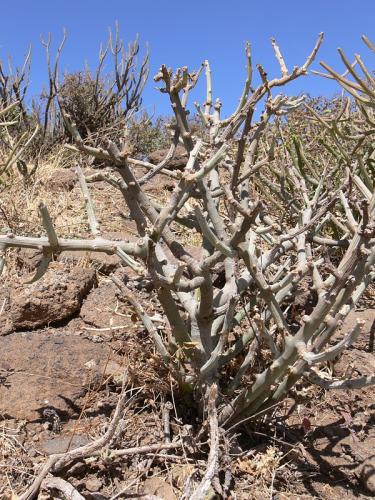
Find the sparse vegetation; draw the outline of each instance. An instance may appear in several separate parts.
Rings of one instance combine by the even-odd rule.
[[[112,342],[122,327],[129,331],[132,322],[148,339],[138,350],[128,338],[125,342],[136,355],[128,361],[126,375],[111,379],[119,395],[116,408],[105,431],[84,445],[53,454],[32,480],[15,475],[14,486],[21,500],[35,498],[42,489],[78,492],[62,474],[77,462],[107,455],[114,463],[122,457],[143,455],[186,460],[190,468],[179,489],[181,498],[202,499],[219,495],[228,499],[236,487],[231,472],[256,476],[262,486],[272,483],[283,461],[273,443],[253,460],[246,450],[234,460],[233,453],[249,423],[257,423],[273,414],[292,393],[298,399],[304,391],[365,388],[375,383],[375,373],[359,376],[327,377],[325,368],[364,335],[364,321],[358,320],[349,331],[339,330],[352,310],[372,292],[375,257],[375,197],[374,193],[375,131],[375,88],[373,74],[358,55],[352,65],[341,50],[339,54],[347,70],[341,75],[324,62],[322,77],[334,79],[346,94],[332,100],[289,97],[278,91],[307,74],[323,40],[322,33],[304,64],[288,70],[276,41],[271,41],[282,73],[271,80],[262,65],[256,65],[260,81],[255,84],[250,46],[246,46],[247,74],[238,106],[229,117],[222,118],[220,99],[214,100],[212,76],[208,60],[195,72],[182,67],[174,71],[163,65],[154,79],[171,103],[173,118],[152,120],[146,115],[134,116],[141,106],[141,95],[148,72],[148,53],[137,68],[138,40],[131,44],[126,54],[117,32],[100,53],[98,70],[65,75],[60,83],[57,68],[62,45],[52,66],[47,42],[50,89],[41,112],[29,113],[24,104],[23,82],[29,70],[29,57],[11,85],[0,65],[0,153],[1,157],[0,244],[0,269],[9,287],[18,279],[17,255],[26,248],[40,252],[34,275],[27,282],[32,299],[27,315],[37,315],[42,299],[37,281],[46,279],[67,252],[95,252],[116,256],[121,263],[104,283],[110,295],[117,286],[116,315],[131,318],[131,323],[87,328],[99,334],[108,332]],[[160,407],[164,442],[156,434],[152,443],[124,447],[121,437],[128,418],[135,418],[134,403],[142,399],[157,405],[152,396],[158,389],[162,393]],[[53,193],[50,178],[61,169],[69,170],[83,193],[82,201],[77,201],[77,192],[70,187]],[[206,99],[202,105],[196,104],[197,117],[188,119],[188,100],[199,78],[206,78]],[[3,332],[11,333],[24,324],[11,313],[12,301],[0,294],[0,311],[10,315]],[[184,146],[187,158],[181,171],[169,168],[178,147]],[[113,76],[102,75],[103,63],[109,52],[114,56]],[[148,154],[167,145],[166,156],[157,164],[150,163]],[[17,447],[5,433],[3,437],[6,456]],[[173,408],[179,429],[171,438],[171,412]],[[374,45],[364,36],[365,45],[374,52]],[[13,459],[10,470],[26,458]],[[72,307],[81,306],[83,298],[79,295]],[[40,219],[46,235],[40,235]],[[31,144],[39,144],[30,154]]]

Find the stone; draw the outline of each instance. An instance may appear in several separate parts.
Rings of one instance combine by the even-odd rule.
[[[362,485],[371,495],[375,495],[375,455],[366,459],[361,465],[359,471],[359,475],[360,481]]]
[[[69,269],[60,263],[52,263],[46,274],[38,281],[29,285],[21,281],[10,287],[7,309],[8,320],[13,331],[33,329],[61,321],[69,318],[79,311],[83,300],[96,282],[96,278],[94,269],[75,267]]]
[[[19,269],[24,272],[30,273],[35,271],[38,266],[43,258],[43,253],[41,250],[37,250],[25,248],[20,248],[16,250],[16,264]]]
[[[187,164],[188,158],[187,152],[183,146],[178,145],[176,149],[175,153],[173,157],[166,166],[167,169],[174,170],[183,170]],[[170,148],[160,149],[153,152],[149,154],[149,161],[155,165],[159,164],[166,156]]]
[[[0,351],[7,354],[0,358],[0,372],[5,381],[0,387],[0,415],[4,418],[11,418],[25,419],[30,421],[43,419],[43,409],[54,409],[63,423],[66,418],[74,414],[79,414],[80,409],[75,402],[84,395],[88,387],[106,375],[106,365],[108,361],[108,347],[103,344],[93,343],[89,340],[78,335],[67,334],[61,329],[27,332],[17,332],[0,338]],[[84,365],[93,360],[89,369]]]
[[[121,259],[115,255],[110,255],[103,252],[85,251],[78,250],[76,251],[65,251],[58,255],[57,260],[69,266],[92,267],[101,274],[108,275],[115,271],[119,266],[121,262]],[[20,249],[17,253],[16,261],[18,268],[25,272],[34,272],[43,258],[43,254],[42,251],[29,249]]]
[[[39,446],[40,451],[49,455],[61,453],[64,453],[69,450],[69,451],[87,444],[91,441],[89,437],[85,435],[81,435],[77,435],[69,436],[60,436],[50,439],[44,440]]]
[[[99,329],[103,328],[108,329],[118,327],[118,331],[127,335],[135,329],[141,322],[139,318],[135,319],[133,309],[127,301],[122,301],[122,297],[118,290],[117,286],[111,281],[106,281],[102,280],[97,288],[92,289],[84,301],[80,311],[80,318],[87,324],[95,328]],[[143,289],[142,283],[128,275],[128,267],[125,272],[118,272],[117,276],[120,280],[124,279],[128,286],[139,302],[152,317],[155,314],[153,306],[149,296]]]
[[[78,179],[74,169],[54,169],[50,177],[47,182],[47,186],[51,192],[65,191],[71,191],[75,186],[78,181]]]
[[[154,496],[161,498],[164,500],[177,500],[177,496],[175,494],[171,485],[161,478],[156,477],[152,477],[146,479],[143,485],[143,495],[147,495]]]
[[[109,275],[117,269],[121,263],[121,259],[115,255],[109,255],[103,252],[75,251],[66,251],[59,256],[58,260],[64,263],[72,265],[79,266],[82,264],[86,265],[88,264],[100,273],[105,275]]]
[[[86,480],[85,481],[85,486],[87,490],[91,492],[95,492],[101,489],[102,487],[103,486],[101,481],[96,477],[91,477]]]
[[[97,288],[93,289],[87,297],[82,306],[80,312],[80,316],[84,322],[96,328],[106,328],[127,325],[132,323],[128,318],[120,316],[115,313],[117,299],[116,298],[117,286],[112,282],[102,282]]]

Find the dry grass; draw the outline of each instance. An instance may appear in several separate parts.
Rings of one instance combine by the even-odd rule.
[[[38,209],[39,202],[43,201],[48,208],[58,236],[63,237],[70,237],[87,236],[89,231],[87,219],[84,208],[84,201],[78,183],[71,191],[62,189],[54,191],[50,190],[49,183],[56,170],[64,168],[72,168],[77,160],[77,157],[63,148],[58,148],[55,153],[41,163],[36,172],[33,182],[25,185],[23,178],[16,170],[13,174],[12,178],[1,192],[0,211],[0,228],[17,234],[28,235],[39,235],[44,233]],[[100,183],[100,185],[89,185],[96,208],[97,216],[101,223],[101,232],[118,232],[130,238],[135,235],[134,226],[130,220],[126,220],[128,212],[120,192],[108,184]]]
[[[34,465],[33,461],[22,443],[23,426],[27,423],[23,421],[19,422],[6,420],[0,423],[0,497],[4,500],[14,498],[14,492],[18,491],[26,486],[34,475],[33,470]]]

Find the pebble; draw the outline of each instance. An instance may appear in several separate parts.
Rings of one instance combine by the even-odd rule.
[[[375,457],[373,456],[365,460],[360,467],[360,480],[362,485],[367,491],[373,495],[375,495]]]
[[[85,481],[85,486],[88,491],[93,492],[97,491],[101,489],[102,485],[101,481],[97,478],[90,478]]]

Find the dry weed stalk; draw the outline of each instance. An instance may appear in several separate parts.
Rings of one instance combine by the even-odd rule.
[[[75,495],[79,494],[68,483],[64,483],[52,481],[47,477],[51,472],[55,473],[77,460],[89,457],[102,456],[103,452],[113,441],[126,411],[132,403],[134,398],[130,397],[127,388],[127,377],[125,373],[121,391],[114,413],[107,430],[103,436],[88,444],[66,452],[51,455],[28,489],[19,497],[19,500],[32,500],[38,493],[43,484],[47,487],[51,487],[56,488],[62,491],[69,491]],[[150,445],[124,449],[108,450],[108,454],[107,458],[115,458],[128,455],[145,454],[155,452],[162,450],[174,450],[182,447],[182,441],[176,441],[171,443],[157,443]]]

